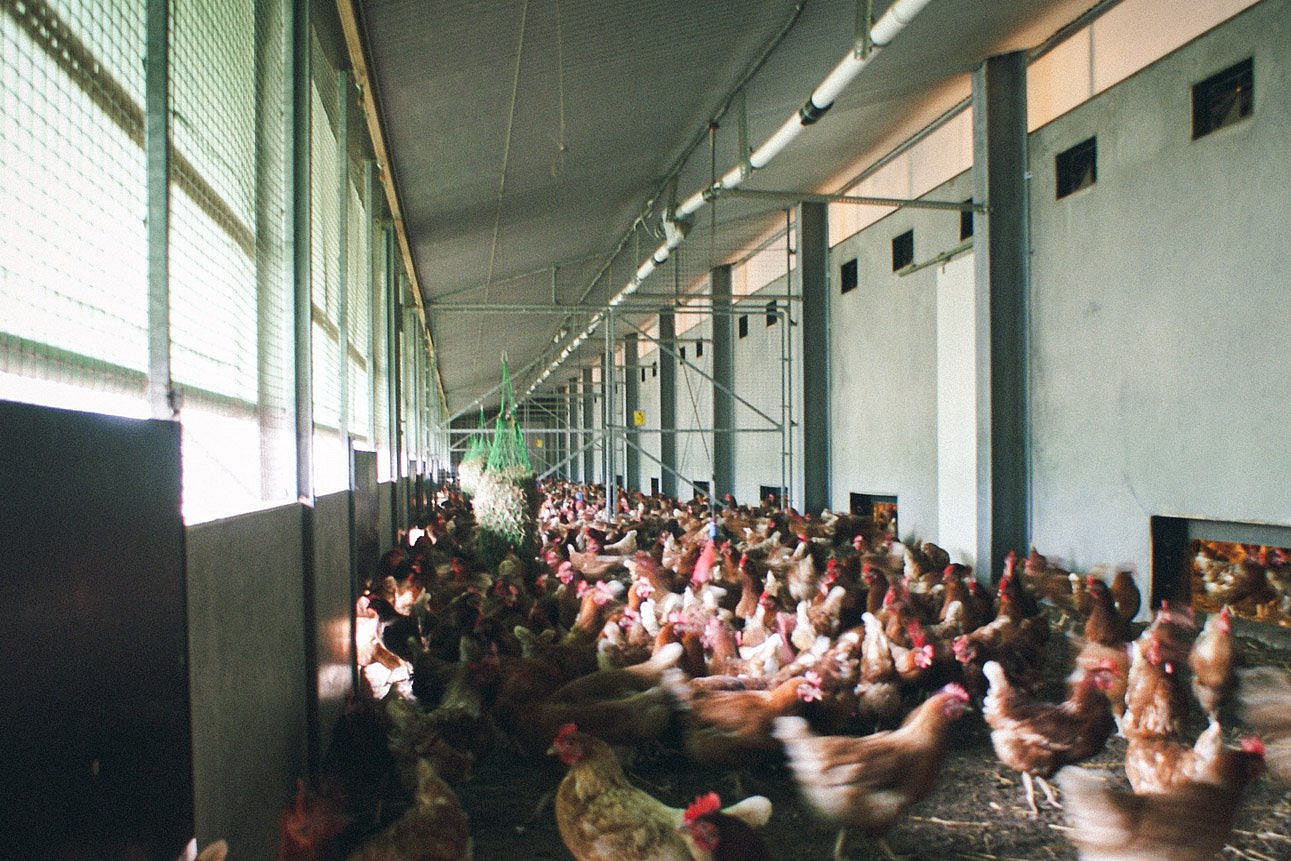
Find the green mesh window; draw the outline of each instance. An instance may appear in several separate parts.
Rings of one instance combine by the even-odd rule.
[[[388,341],[386,326],[386,310],[388,298],[387,281],[387,267],[384,232],[374,233],[374,255],[376,262],[372,288],[372,306],[375,312],[372,336],[373,349],[372,374],[375,445],[377,451],[378,479],[384,482],[392,480],[392,472],[390,467],[389,376],[389,370],[387,357]]]
[[[0,13],[0,83],[5,121],[0,126],[0,208],[5,222],[0,242],[0,397],[127,415],[146,415],[147,289],[143,131],[143,4],[136,2],[76,3],[12,2]]]
[[[339,327],[341,274],[341,207],[339,197],[341,165],[337,157],[337,140],[331,106],[335,104],[335,74],[315,41],[314,46],[314,83],[311,106],[311,231],[312,358],[313,382],[315,492],[322,496],[348,487],[348,456],[339,432],[341,413],[340,378],[343,344]]]
[[[347,192],[349,196],[348,217],[348,270],[346,282],[348,321],[348,354],[349,430],[356,443],[370,448],[373,440],[373,421],[370,376],[372,341],[370,334],[372,323],[371,259],[369,242],[369,219],[357,190],[352,183]]]

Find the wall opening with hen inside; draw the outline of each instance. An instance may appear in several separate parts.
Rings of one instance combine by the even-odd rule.
[[[1291,526],[1173,517],[1152,517],[1150,525],[1153,543],[1152,605],[1164,600],[1185,604],[1202,613],[1215,613],[1226,605],[1236,619],[1280,629],[1291,639]]]

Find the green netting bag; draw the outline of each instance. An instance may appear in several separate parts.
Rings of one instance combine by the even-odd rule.
[[[478,428],[471,438],[458,471],[460,488],[464,496],[471,497],[477,492],[479,481],[487,465],[490,446],[483,408],[481,406]]]
[[[506,360],[503,356],[501,404],[485,468],[477,483],[473,504],[477,525],[477,558],[492,569],[504,558],[508,550],[514,549],[520,559],[527,563],[536,553],[536,515],[539,502],[535,476],[522,433],[514,415],[515,400]]]

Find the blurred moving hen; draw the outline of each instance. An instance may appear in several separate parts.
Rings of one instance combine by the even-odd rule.
[[[572,723],[561,727],[547,753],[557,755],[570,768],[555,794],[555,812],[560,836],[576,861],[624,861],[628,859],[657,859],[661,861],[707,861],[711,851],[700,844],[722,839],[720,822],[712,830],[693,825],[699,816],[666,805],[629,783],[607,742],[581,731]],[[762,796],[752,796],[720,812],[755,828],[766,824],[771,814],[771,802]]]
[[[1258,733],[1267,747],[1267,762],[1272,773],[1284,783],[1291,783],[1291,673],[1269,667],[1243,671],[1240,682],[1239,697],[1244,720]]]
[[[1104,694],[1119,670],[1111,662],[1080,675],[1071,685],[1068,698],[1061,703],[1045,702],[1014,689],[998,662],[990,661],[983,668],[991,687],[983,707],[983,716],[992,730],[991,739],[996,754],[1004,764],[1021,772],[1032,818],[1038,817],[1033,781],[1038,781],[1049,803],[1060,808],[1047,781],[1059,768],[1085,760],[1101,751],[1115,726],[1109,702]]]
[[[1235,683],[1233,670],[1234,646],[1231,634],[1231,612],[1225,607],[1218,613],[1209,616],[1189,655],[1189,665],[1193,672],[1192,689],[1203,711],[1213,720],[1217,719],[1219,708],[1230,694]]]
[[[1125,771],[1134,792],[1142,794],[1172,791],[1189,782],[1201,782],[1219,785],[1231,785],[1235,771],[1244,768],[1248,755],[1264,748],[1258,738],[1243,739],[1241,751],[1224,747],[1221,724],[1213,721],[1191,748],[1176,741],[1148,737],[1131,739],[1125,758]]]
[[[454,792],[438,775],[433,764],[424,758],[417,761],[417,786],[412,805],[403,815],[350,856],[349,861],[471,861],[472,847],[468,818]]]
[[[786,755],[804,799],[824,818],[841,826],[835,845],[834,859],[840,859],[848,827],[860,828],[877,843],[888,858],[896,858],[883,836],[908,808],[931,792],[945,756],[949,726],[968,708],[969,696],[962,686],[951,683],[924,701],[897,730],[881,731],[865,736],[817,736],[811,732],[804,718],[786,717],[776,719],[774,733],[785,746]]]
[[[1070,826],[1067,835],[1076,846],[1083,861],[1208,861],[1223,849],[1231,832],[1241,790],[1263,770],[1263,751],[1258,745],[1240,753],[1239,767],[1228,770],[1219,783],[1185,781],[1162,793],[1137,794],[1109,788],[1102,777],[1078,767],[1064,769],[1056,778],[1067,801],[1065,809]]]

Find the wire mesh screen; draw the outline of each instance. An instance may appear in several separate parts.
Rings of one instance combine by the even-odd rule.
[[[329,96],[334,102],[335,74],[316,42],[314,48],[314,81],[311,116],[311,226],[312,365],[313,383],[315,491],[320,495],[338,491],[348,487],[348,455],[340,433],[341,417],[340,376],[345,346],[339,330],[340,300],[344,280],[341,268],[342,218],[340,199],[341,169],[335,128],[327,106]]]
[[[0,234],[0,397],[124,415],[146,415],[147,297],[143,83],[144,5],[136,2],[50,3],[25,0],[4,4],[0,17],[0,91],[3,95],[5,121],[0,127],[0,208],[6,225]]]
[[[185,513],[190,520],[203,520],[255,507],[261,497],[258,397],[256,239],[256,87],[255,44],[244,35],[256,31],[251,4],[221,0],[171,0],[170,71],[172,131],[170,257],[171,378],[184,394],[182,410]]]
[[[369,281],[372,269],[370,256],[368,215],[356,188],[351,184],[347,191],[349,202],[347,213],[348,270],[346,279],[348,323],[346,336],[348,341],[347,352],[348,392],[349,399],[348,424],[351,436],[360,447],[371,448],[373,440],[370,373],[372,345],[369,334],[372,323],[372,293]]]
[[[390,379],[388,361],[389,340],[387,335],[388,271],[388,260],[385,251],[385,234],[383,229],[372,237],[375,246],[372,287],[371,292],[374,324],[372,328],[372,382],[375,446],[377,453],[378,481],[387,482],[393,480],[390,465],[390,439],[391,431],[389,417],[390,402],[389,393]]]
[[[290,85],[286,64],[287,37],[281,2],[256,2],[256,114],[257,124],[255,190],[258,366],[257,399],[260,434],[260,473],[261,497],[265,500],[293,499],[296,495],[294,345],[294,299],[289,256],[288,181],[288,132],[285,108]]]

